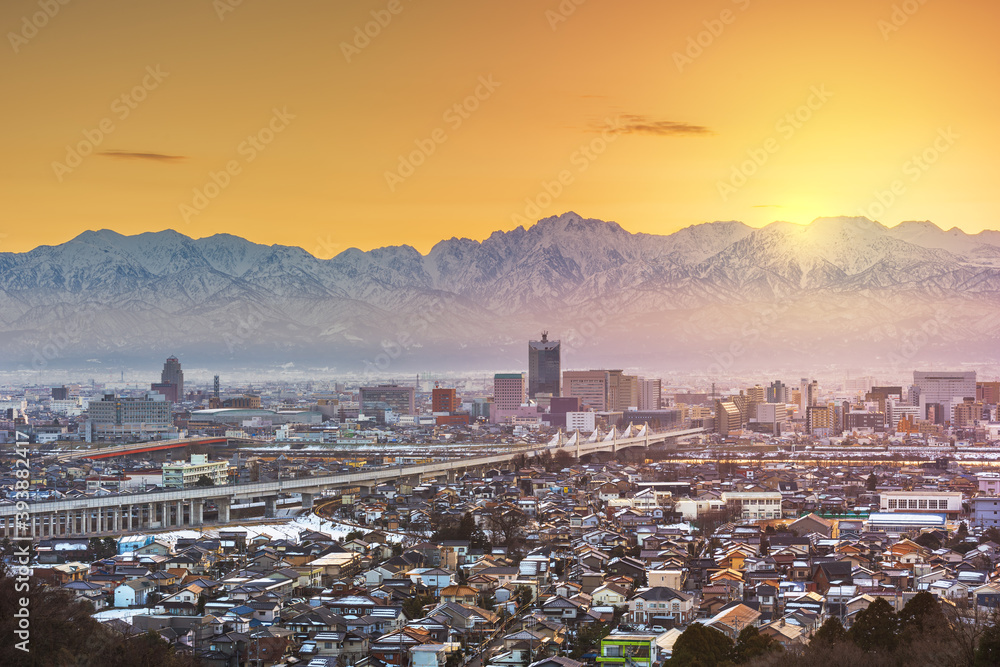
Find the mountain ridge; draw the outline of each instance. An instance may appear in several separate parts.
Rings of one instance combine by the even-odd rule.
[[[222,364],[271,364],[288,361],[372,372],[452,363],[459,367],[515,367],[525,341],[544,328],[568,341],[564,365],[591,366],[604,360],[729,371],[741,366],[802,358],[818,363],[847,357],[860,363],[907,363],[923,354],[975,359],[993,353],[1000,310],[1000,232],[971,234],[916,220],[892,228],[858,217],[819,218],[808,226],[778,221],[757,229],[733,220],[692,225],[668,235],[629,232],[618,223],[587,219],[570,212],[476,240],[456,237],[439,241],[425,254],[406,244],[365,251],[351,248],[323,260],[295,246],[257,244],[227,233],[194,239],[174,230],[126,236],[110,230],[87,231],[60,245],[41,246],[24,253],[0,253],[0,354],[9,369],[60,367],[94,357],[107,360],[159,358],[167,350]],[[926,322],[935,322],[936,333],[912,354],[901,353]],[[746,323],[780,306],[782,318],[748,336]],[[715,357],[728,358],[733,341],[747,348],[723,369]]]

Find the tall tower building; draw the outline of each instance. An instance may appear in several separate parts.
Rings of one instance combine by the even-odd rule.
[[[775,380],[767,387],[766,394],[766,401],[769,403],[787,403],[789,398],[787,386],[779,380]]]
[[[161,374],[161,382],[152,384],[151,389],[158,392],[166,397],[168,401],[177,402],[184,400],[184,385],[183,373],[179,360],[174,356],[169,356],[165,362]]]
[[[528,398],[535,398],[538,393],[548,393],[554,396],[559,396],[561,389],[560,385],[561,375],[560,341],[548,341],[547,332],[542,332],[541,341],[529,341],[528,348]]]
[[[641,410],[660,410],[662,403],[662,381],[659,379],[651,379],[639,378],[639,387],[638,408]]]

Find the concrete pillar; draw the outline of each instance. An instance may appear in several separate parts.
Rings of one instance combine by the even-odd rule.
[[[140,528],[144,527],[148,528],[152,527],[152,526],[155,521],[155,507],[151,502],[146,505],[147,508],[146,517],[147,524],[146,522],[145,526],[141,525],[140,524]]]
[[[228,498],[220,498],[215,500],[218,511],[218,522],[225,524],[230,522],[230,499]]]
[[[116,534],[121,532],[121,525],[123,517],[123,513],[127,510],[127,506],[116,506],[113,510],[113,530]]]
[[[277,497],[275,496],[263,497],[264,503],[264,518],[272,518],[276,516],[276,511]]]
[[[303,509],[312,509],[314,502],[315,494],[311,493],[301,493],[301,505]]]
[[[176,526],[182,526],[184,522],[184,516],[183,501],[179,499],[176,503]]]
[[[96,532],[101,533],[105,532],[106,513],[107,509],[106,507],[97,507],[96,510]]]
[[[191,525],[195,526],[199,526],[204,523],[203,516],[203,511],[204,501],[200,499],[191,500],[190,521]]]

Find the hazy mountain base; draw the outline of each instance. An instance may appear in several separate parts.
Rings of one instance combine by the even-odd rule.
[[[756,368],[813,368],[826,364],[907,370],[926,361],[941,364],[993,361],[1000,327],[1000,233],[969,235],[923,223],[905,223],[891,230],[861,218],[820,219],[808,226],[777,223],[755,230],[737,222],[699,224],[667,236],[631,234],[617,225],[566,214],[523,229],[495,233],[482,243],[460,238],[440,242],[425,256],[407,246],[345,252],[330,260],[318,260],[299,248],[257,245],[230,235],[194,240],[171,231],[128,237],[105,231],[85,233],[68,243],[0,257],[0,370],[103,369],[157,363],[168,350],[191,364],[225,368],[267,368],[291,364],[382,376],[432,369],[522,368],[525,362],[525,341],[545,329],[564,342],[564,367],[615,366],[675,369],[713,377]]]

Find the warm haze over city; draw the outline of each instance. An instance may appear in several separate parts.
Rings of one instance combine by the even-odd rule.
[[[0,381],[0,667],[983,667],[1000,665],[1000,53],[1000,2],[990,0],[176,0],[2,0],[0,13]]]

